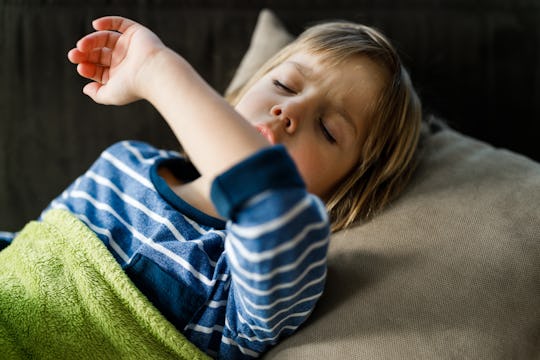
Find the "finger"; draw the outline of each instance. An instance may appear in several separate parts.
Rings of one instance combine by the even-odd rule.
[[[83,93],[90,97],[94,102],[106,105],[110,104],[123,105],[127,103],[127,102],[120,99],[116,99],[112,98],[110,93],[105,85],[96,82],[92,82],[87,84],[83,87]]]
[[[97,103],[103,104],[107,105],[112,103],[108,101],[106,93],[106,89],[104,85],[95,82],[91,82],[93,83],[86,84],[83,89],[83,93],[90,97],[91,99]]]
[[[139,24],[132,20],[118,16],[105,16],[107,17],[98,18],[92,22],[94,29],[99,30],[105,30],[116,31],[122,33],[126,32],[130,27],[135,26]]]
[[[75,48],[70,50],[67,55],[69,61],[74,64],[78,64],[87,62],[89,63],[93,63],[100,66],[110,66],[112,58],[112,50],[107,48],[95,49],[89,52],[82,52]]]
[[[98,31],[87,35],[82,38],[77,42],[76,46],[81,52],[90,51],[97,48],[101,48],[105,47],[113,49],[121,35],[122,34],[112,31]]]
[[[83,62],[86,57],[83,53],[81,53],[78,49],[74,48],[75,49],[71,49],[68,53],[67,56],[70,62],[74,63],[72,64],[77,64]]]
[[[86,84],[83,88],[83,93],[90,97],[91,98],[95,101],[96,101],[97,94],[102,85],[96,82]]]
[[[80,63],[77,67],[77,71],[81,76],[94,81],[101,84],[106,84],[109,79],[109,72],[107,67],[103,67],[92,63]]]
[[[112,59],[112,50],[108,48],[102,48],[100,49],[96,49],[92,51],[92,52],[88,54],[88,62],[91,62],[97,64],[101,66],[110,67]]]
[[[81,53],[79,56],[81,60],[78,63],[86,62],[95,64],[99,66],[104,66],[108,67],[111,65],[112,55],[112,50],[108,48],[98,48],[100,49],[95,49],[87,53]]]

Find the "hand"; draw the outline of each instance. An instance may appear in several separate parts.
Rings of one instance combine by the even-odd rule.
[[[159,38],[147,28],[131,20],[120,17],[109,16],[94,20],[92,24],[96,32],[86,35],[78,41],[75,48],[69,51],[68,58],[73,64],[78,64],[77,71],[80,75],[93,81],[84,87],[83,92],[98,103],[104,104],[123,105],[141,99],[143,94],[146,73],[142,70],[151,62],[154,55],[165,47]]]
[[[204,80],[183,57],[165,46],[154,33],[133,21],[119,17],[103,17],[92,22],[97,31],[84,37],[77,42],[77,47],[68,53],[69,60],[78,65],[77,70],[80,75],[93,81],[84,87],[83,92],[98,103],[122,105],[144,98],[157,109],[173,131],[183,148],[189,155],[191,161],[204,179],[197,191],[208,193],[210,183],[216,175],[224,171],[256,151],[268,145],[268,141],[210,86]]]

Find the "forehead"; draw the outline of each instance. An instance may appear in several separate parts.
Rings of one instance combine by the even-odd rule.
[[[386,83],[388,77],[384,67],[365,55],[359,54],[350,55],[346,57],[336,57],[331,54],[322,53],[316,53],[304,51],[293,54],[281,62],[277,67],[293,67],[302,75],[308,79],[312,80],[323,81],[339,80],[341,84],[344,79],[347,85],[359,86],[359,87],[368,85],[380,88]],[[334,85],[338,86],[339,82]]]
[[[388,77],[384,68],[366,55],[358,54],[337,58],[327,54],[323,54],[307,52],[300,52],[290,56],[281,63],[278,68],[291,70],[292,73],[296,72],[306,80],[326,91],[327,95],[346,108],[348,112],[367,115],[376,102],[387,82]]]

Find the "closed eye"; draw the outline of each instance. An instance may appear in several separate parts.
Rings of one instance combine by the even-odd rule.
[[[288,93],[293,94],[295,94],[295,91],[288,87],[284,84],[278,80],[273,80],[273,85],[277,88],[283,90]]]
[[[325,124],[323,119],[321,117],[319,120],[319,125],[324,136],[331,144],[335,144],[337,142],[333,135],[332,134],[328,129]]]

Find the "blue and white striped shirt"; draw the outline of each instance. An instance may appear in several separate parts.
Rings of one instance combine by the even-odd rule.
[[[256,358],[284,336],[293,333],[310,314],[323,290],[326,272],[326,258],[329,236],[329,223],[324,206],[318,198],[308,193],[291,159],[283,147],[279,145],[262,150],[217,177],[212,186],[211,196],[215,207],[226,222],[207,215],[189,205],[176,195],[158,174],[158,167],[166,166],[185,182],[197,176],[192,166],[176,152],[160,150],[142,142],[121,142],[105,150],[91,168],[50,204],[49,208],[62,208],[71,211],[100,237],[131,279],[165,316],[192,342],[211,356],[222,359]]]

